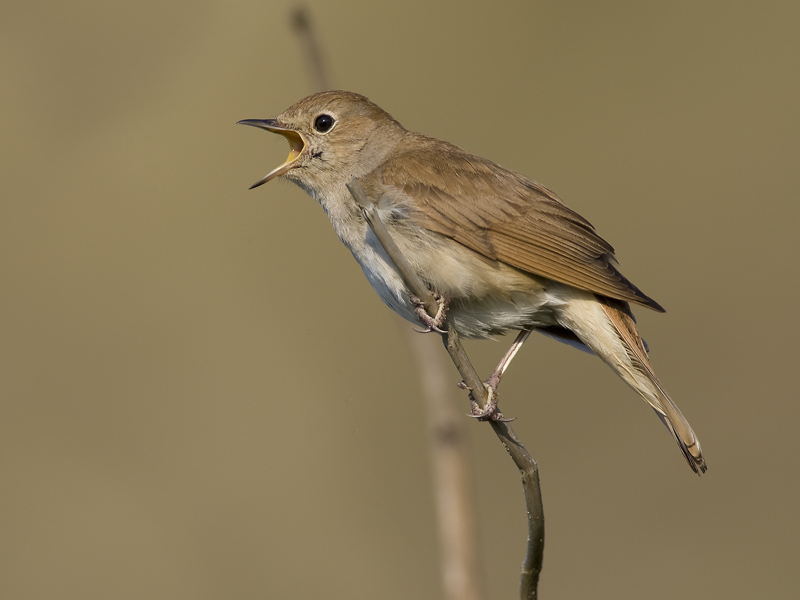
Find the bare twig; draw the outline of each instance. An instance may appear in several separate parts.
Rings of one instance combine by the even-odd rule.
[[[449,370],[446,357],[428,336],[420,335],[410,328],[403,328],[416,362],[428,417],[431,466],[441,553],[441,562],[445,599],[450,600],[480,600],[483,590],[478,552],[476,514],[465,430],[466,420],[453,402],[454,387],[447,374]]]
[[[520,584],[520,597],[524,600],[535,600],[537,596],[538,583],[543,563],[544,547],[544,516],[538,469],[538,465],[519,440],[513,430],[507,422],[493,420],[489,423],[520,471],[525,498],[528,521],[528,534],[526,555],[522,565]]]
[[[536,600],[538,580],[541,571],[544,545],[544,520],[537,464],[519,440],[508,422],[490,420],[492,428],[521,472],[528,516],[528,540],[527,551],[522,568],[520,593],[523,600]],[[388,256],[392,260],[404,281],[415,295],[422,301],[429,315],[435,315],[437,306],[433,293],[427,288],[402,254],[383,223],[374,204],[366,196],[354,177],[347,186],[362,211],[367,222]],[[442,335],[446,348],[475,401],[482,407],[488,406],[489,398],[486,388],[469,360],[454,328],[448,327]]]
[[[310,67],[313,86],[317,91],[323,91],[329,89],[321,52],[312,26],[309,12],[304,5],[300,5],[292,9],[291,18],[292,27],[299,38],[306,54],[307,63]]]
[[[380,218],[376,207],[367,197],[357,180],[353,178],[347,185],[348,189],[363,213],[374,234],[390,258],[394,263],[403,279],[409,286],[413,294],[422,301],[425,308],[429,315],[437,315],[438,305],[432,293],[420,279],[399,249]]]

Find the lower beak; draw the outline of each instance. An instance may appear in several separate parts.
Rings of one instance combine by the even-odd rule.
[[[305,146],[302,136],[295,130],[281,126],[273,119],[267,119],[263,120],[255,119],[248,119],[237,122],[237,124],[244,124],[260,128],[283,136],[288,140],[291,150],[286,160],[279,166],[270,172],[261,179],[252,185],[249,189],[252,189],[265,183],[276,177],[283,175],[290,170],[295,162],[300,156]]]

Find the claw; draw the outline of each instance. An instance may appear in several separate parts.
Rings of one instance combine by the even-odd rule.
[[[445,322],[445,318],[448,306],[448,302],[436,293],[435,297],[438,307],[437,313],[433,318],[428,314],[422,302],[419,298],[412,296],[411,299],[415,306],[415,313],[426,328],[423,330],[415,330],[420,333],[428,333],[435,331],[442,334],[447,333],[442,327]]]
[[[442,334],[446,334],[448,332],[446,331],[434,326],[428,326],[427,328],[422,330],[416,329],[413,330],[416,331],[414,332],[423,334],[428,333],[435,331]]]
[[[489,416],[483,416],[469,413],[464,416],[474,418],[480,421],[510,422],[516,420],[516,417],[506,418],[500,411],[496,411]]]
[[[514,418],[506,418],[498,408],[496,387],[484,381],[484,386],[488,393],[488,401],[485,407],[480,407],[474,398],[472,392],[470,392],[470,400],[473,413],[466,415],[482,421],[490,421],[509,422],[514,420]],[[463,381],[457,386],[463,389],[468,389]]]

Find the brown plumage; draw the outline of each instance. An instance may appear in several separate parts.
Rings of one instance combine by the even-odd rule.
[[[554,193],[540,184],[446,142],[411,133],[395,146],[393,156],[364,178],[363,185],[371,186],[376,179],[384,195],[403,201],[410,207],[408,217],[422,227],[452,239],[490,259],[500,261],[527,272],[612,298],[633,302],[664,312],[658,303],[644,294],[615,268],[614,248],[599,236],[588,221],[564,205]]]
[[[407,131],[390,115],[361,95],[333,90],[304,98],[274,119],[241,121],[287,137],[292,150],[287,160],[256,183],[253,188],[281,175],[297,184],[322,205],[340,239],[349,248],[380,297],[400,315],[416,323],[415,304],[406,285],[367,225],[345,184],[357,177],[366,193],[372,199],[397,246],[427,285],[449,303],[448,324],[466,337],[483,338],[513,330],[522,331],[537,330],[594,352],[650,404],[675,438],[692,469],[699,474],[707,469],[696,435],[656,378],[631,312],[629,302],[663,312],[663,308],[624,277],[616,267],[613,247],[599,236],[588,221],[564,205],[554,193],[542,185],[444,141]]]

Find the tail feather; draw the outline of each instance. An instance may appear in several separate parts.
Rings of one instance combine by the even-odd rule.
[[[579,291],[573,289],[573,296],[562,303],[557,318],[559,327],[569,329],[584,344],[605,362],[653,408],[666,427],[672,434],[693,471],[699,475],[706,471],[706,465],[698,439],[691,427],[664,389],[651,367],[645,344],[639,334],[633,316],[627,303]]]
[[[705,472],[707,468],[698,439],[688,422],[666,392],[653,370],[643,343],[627,304],[602,298],[601,306],[624,346],[633,373],[624,373],[617,361],[611,365],[653,408],[674,437],[691,468],[699,475]]]

